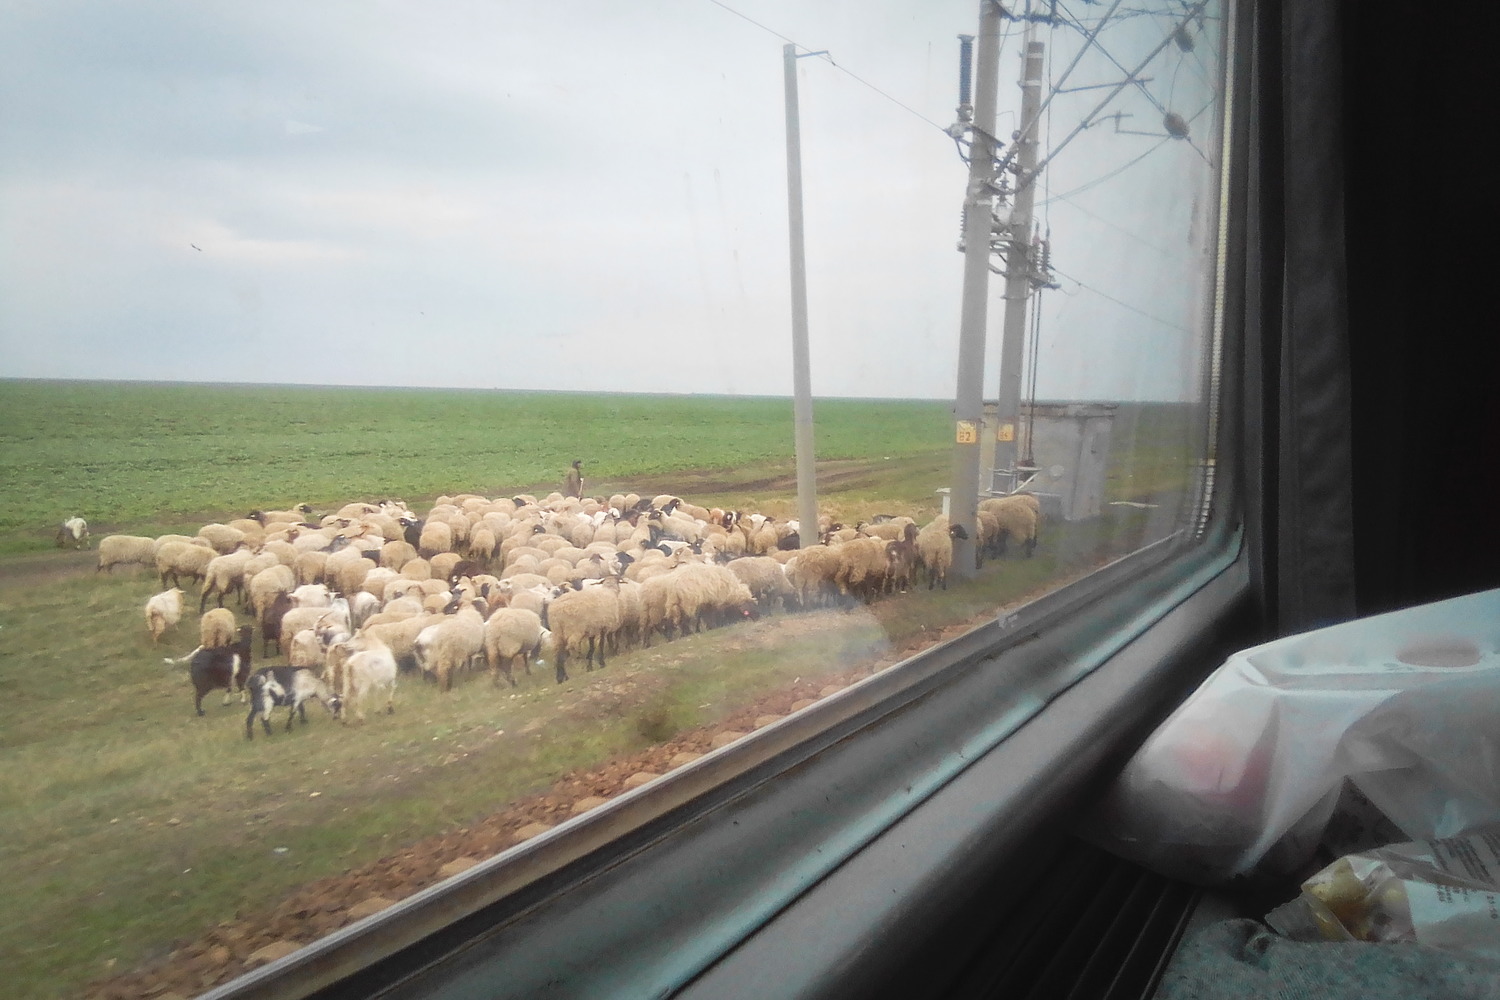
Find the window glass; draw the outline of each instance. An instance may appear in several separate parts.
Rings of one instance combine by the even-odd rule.
[[[683,0],[632,5],[99,3],[9,5],[0,58],[8,137],[0,157],[0,652],[3,854],[13,881],[0,906],[0,959],[18,996],[198,991],[310,941],[1124,556],[1201,526],[1210,474],[1223,23],[1218,3],[1010,4],[998,25],[997,164],[988,282],[980,364],[961,363],[964,202],[976,133],[959,100],[960,35],[977,34],[976,4]],[[793,45],[816,498],[818,545],[801,550],[789,230],[787,44]],[[252,682],[270,723],[221,681],[239,647],[253,667],[306,665]],[[976,447],[981,514],[970,523],[952,502],[956,454]],[[1026,44],[1039,45],[1036,113],[1022,104]],[[967,422],[954,401],[977,371],[984,412]],[[1006,271],[1030,261],[1028,295],[1006,295]],[[1019,389],[1013,416],[1000,404],[1006,377]],[[229,631],[199,622],[223,601]],[[350,602],[343,624],[319,584]],[[1001,351],[1010,322],[1022,352]],[[1036,173],[1019,150],[1034,135]]]

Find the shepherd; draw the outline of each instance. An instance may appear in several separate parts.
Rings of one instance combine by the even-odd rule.
[[[563,492],[564,497],[582,498],[583,479],[581,471],[581,460],[574,460],[571,467],[566,476]]]

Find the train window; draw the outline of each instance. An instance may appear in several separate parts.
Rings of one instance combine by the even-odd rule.
[[[1238,551],[1222,395],[1234,391],[1225,304],[1234,34],[1223,2],[1053,3],[883,5],[734,0],[575,8],[449,1],[421,6],[34,5],[12,11],[0,79],[15,101],[0,169],[0,443],[0,678],[8,697],[1,807],[13,871],[0,950],[17,995],[190,993],[320,989],[500,906],[512,918],[604,857],[618,863],[731,802],[760,818],[788,814],[789,771],[865,732],[884,746],[950,737],[975,753],[993,746],[1102,660],[1072,649],[1098,619],[1152,621],[1204,586]],[[955,775],[963,757],[932,745],[939,760],[896,793],[865,763],[838,757],[841,797],[799,841],[746,850],[766,871],[805,847],[784,892],[803,887]],[[714,949],[697,942],[623,962],[642,989],[687,982]],[[786,901],[773,893],[714,928],[737,934]],[[626,926],[613,897],[599,896],[594,918]]]

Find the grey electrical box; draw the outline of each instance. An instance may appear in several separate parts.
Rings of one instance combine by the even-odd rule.
[[[1027,437],[1030,433],[1031,452],[1037,471],[1028,484],[1023,470],[1021,490],[1037,495],[1042,502],[1045,515],[1072,521],[1095,517],[1101,513],[1109,459],[1111,434],[1117,403],[1037,403],[1027,413],[1023,407],[1019,444],[1024,458]],[[1004,470],[993,470],[991,494],[1008,493],[1012,479]]]

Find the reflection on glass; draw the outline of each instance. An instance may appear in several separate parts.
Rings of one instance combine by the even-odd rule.
[[[186,995],[330,931],[1016,606],[1191,525],[1208,455],[1222,36],[1218,5],[1085,6],[1029,25],[1045,54],[1032,222],[1012,232],[1024,10],[1001,27],[996,234],[1034,252],[1017,425],[1004,431],[993,401],[1000,387],[1003,278],[992,281],[983,384],[990,411],[970,431],[986,457],[972,538],[983,564],[955,566],[950,504],[962,259],[956,252],[971,135],[953,136],[959,34],[975,32],[973,4],[682,4],[576,11],[509,3],[410,8],[80,4],[13,11],[0,76],[15,101],[0,162],[0,443],[0,682],[8,693],[0,799],[13,884],[3,908],[0,956],[18,996],[51,996],[102,981],[123,995],[161,986]],[[798,68],[820,545],[797,549],[781,46],[799,44]],[[223,602],[234,628],[252,625],[251,666],[306,667],[259,682],[270,734],[236,684],[190,708],[200,615]],[[88,548],[53,546],[70,517],[89,521]],[[147,599],[176,587],[182,594],[145,629]],[[995,444],[1015,447],[1019,482],[1000,475]],[[381,649],[394,666],[393,712],[387,708]],[[292,685],[310,698],[291,719]]]

